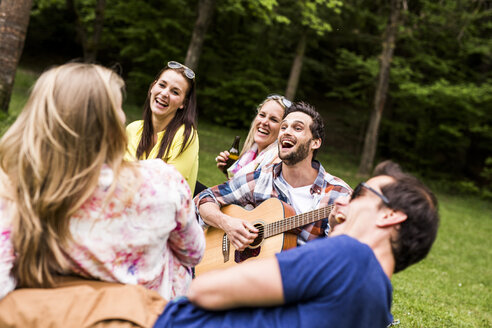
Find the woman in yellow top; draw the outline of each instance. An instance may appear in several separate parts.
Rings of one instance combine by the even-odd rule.
[[[193,194],[198,172],[198,160],[199,144],[196,126],[197,118],[195,80],[195,74],[191,69],[175,61],[170,61],[157,75],[155,80],[151,83],[143,110],[143,120],[135,121],[128,125],[126,129],[129,141],[126,159],[147,159],[162,158],[166,163],[171,164],[179,171],[188,183]]]

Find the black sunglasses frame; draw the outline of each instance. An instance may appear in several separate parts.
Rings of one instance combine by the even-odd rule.
[[[351,197],[351,201],[359,196],[362,189],[363,188],[367,189],[380,198],[387,207],[390,207],[390,203],[388,198],[384,195],[371,187],[365,182],[362,182],[357,185],[353,191]]]

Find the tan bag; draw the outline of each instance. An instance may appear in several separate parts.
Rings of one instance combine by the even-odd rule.
[[[156,292],[137,285],[128,285],[104,282],[71,277],[62,277],[55,288],[24,288],[13,291],[0,301],[0,327],[121,327],[152,327],[160,314],[162,313],[167,302]]]

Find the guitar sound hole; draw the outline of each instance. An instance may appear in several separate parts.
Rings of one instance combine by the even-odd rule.
[[[262,242],[264,238],[264,227],[261,223],[257,223],[253,225],[259,230],[258,236],[255,239],[249,246],[251,248],[255,248],[259,246]]]

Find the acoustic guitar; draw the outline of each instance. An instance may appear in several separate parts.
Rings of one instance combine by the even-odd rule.
[[[245,250],[241,251],[236,250],[223,230],[210,226],[205,231],[206,247],[203,259],[195,268],[196,275],[215,269],[223,269],[254,258],[262,258],[271,256],[283,250],[296,247],[297,241],[297,235],[288,232],[288,231],[328,217],[333,205],[308,212],[296,215],[294,209],[289,205],[275,198],[270,198],[251,211],[246,210],[236,205],[232,205],[224,206],[221,211],[230,216],[243,219],[253,224],[259,231],[257,238]]]

